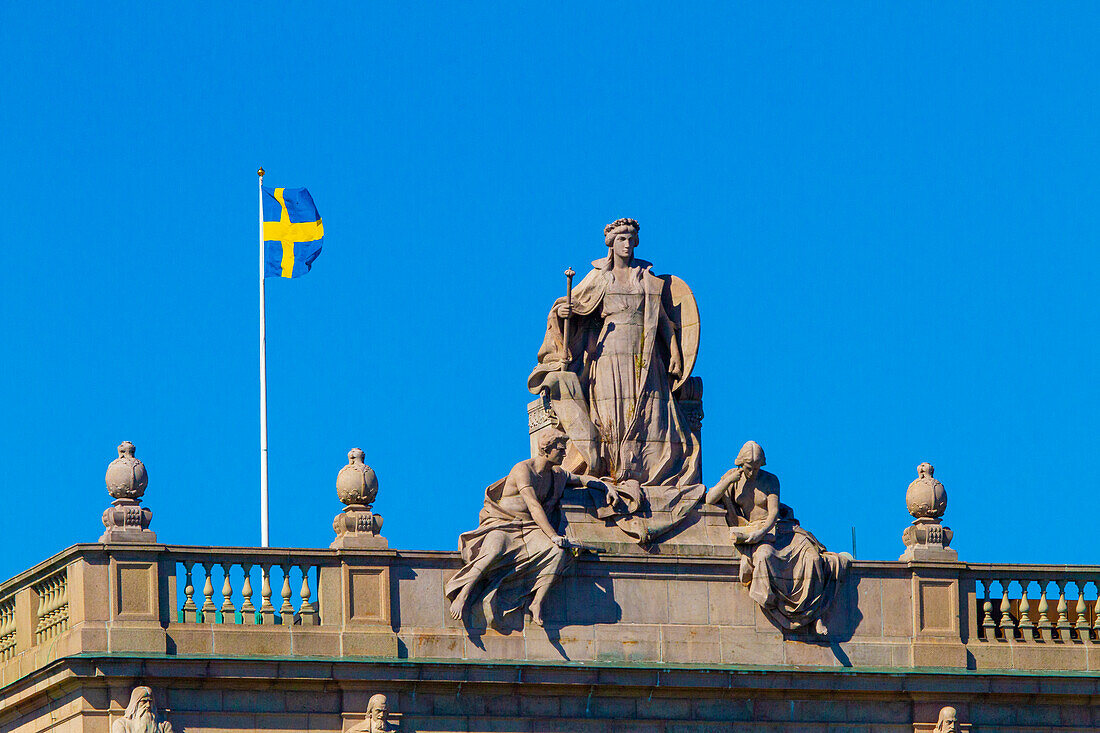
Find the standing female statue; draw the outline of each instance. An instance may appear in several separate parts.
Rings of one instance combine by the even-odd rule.
[[[572,292],[572,305],[564,297],[557,300],[549,313],[545,336],[538,355],[538,364],[527,381],[531,393],[547,393],[557,418],[575,450],[566,464],[570,471],[610,477],[616,484],[637,483],[653,509],[671,509],[673,504],[684,505],[680,488],[697,485],[701,480],[700,444],[684,417],[674,392],[689,377],[697,343],[697,320],[692,321],[695,339],[687,355],[682,348],[680,325],[671,313],[670,286],[675,281],[690,300],[690,292],[680,280],[653,275],[651,263],[635,258],[639,227],[634,219],[620,219],[604,228],[607,256],[593,262],[593,268]]]

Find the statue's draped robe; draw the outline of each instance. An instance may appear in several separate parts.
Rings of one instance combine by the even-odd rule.
[[[446,598],[452,601],[467,584],[477,581],[481,587],[470,594],[470,601],[481,600],[487,624],[503,631],[522,628],[522,616],[538,588],[551,585],[565,569],[571,556],[555,544],[535,522],[527,510],[512,510],[500,503],[507,476],[487,487],[477,529],[459,535],[459,549],[465,566],[445,585]],[[530,481],[548,518],[557,511],[569,474],[558,467],[552,467],[552,479],[540,493],[538,481]],[[495,532],[503,539],[504,551],[492,559],[479,581],[475,579],[475,564],[484,559],[486,540]]]
[[[849,557],[831,552],[808,531],[801,527],[789,506],[780,503],[779,515],[774,526],[758,543],[737,545],[743,556],[742,563],[748,563],[752,576],[749,586],[749,595],[776,626],[788,630],[802,628],[823,617],[833,602],[847,573],[850,562]],[[779,481],[773,474],[760,470],[756,485],[778,494]],[[738,515],[735,520],[743,524],[746,520]]]
[[[142,722],[137,716],[133,717],[124,717],[115,720],[112,724],[111,733],[145,733],[145,728]],[[167,721],[153,719],[152,726],[155,733],[174,733],[171,724]]]
[[[677,330],[665,310],[663,298],[666,282],[652,273],[650,263],[636,259],[624,283],[614,279],[610,257],[593,262],[594,269],[574,288],[569,339],[569,362],[565,365],[564,322],[555,311],[566,299],[558,298],[548,317],[546,333],[527,387],[535,394],[547,390],[553,409],[575,452],[566,466],[572,471],[610,477],[617,485],[639,485],[653,510],[666,510],[683,515],[702,498],[700,443],[690,428],[672,392],[669,371],[670,346],[667,339]]]

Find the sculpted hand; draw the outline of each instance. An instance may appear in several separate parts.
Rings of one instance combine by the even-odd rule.
[[[622,500],[617,490],[611,485],[605,483],[607,499],[607,505],[612,507],[622,501]]]
[[[555,545],[560,548],[564,548],[568,544],[568,540],[565,536],[558,535],[552,538],[552,540]]]
[[[670,376],[677,378],[682,376],[683,369],[681,359],[678,353],[673,353],[670,358],[669,371]]]
[[[545,394],[552,399],[556,398],[560,392],[560,378],[558,372],[550,372],[545,375],[542,383],[541,392]]]
[[[730,529],[731,539],[738,544],[754,544],[760,541],[762,534],[758,530],[754,530],[747,527],[734,527]]]
[[[567,303],[563,303],[557,307],[556,312],[557,316],[563,319],[570,318],[572,314],[571,306]]]

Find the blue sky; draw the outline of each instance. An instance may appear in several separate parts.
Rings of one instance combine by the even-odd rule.
[[[950,495],[947,515],[961,559],[978,562],[1100,563],[1091,520],[1100,508],[1097,273],[1100,179],[1097,5],[958,5],[923,3],[696,5],[674,11],[645,3],[461,4],[332,3],[162,9],[142,4],[0,7],[1,170],[6,178],[0,296],[4,314],[6,392],[0,430],[7,518],[0,576],[8,577],[73,543],[97,540],[107,497],[101,477],[120,440],[133,440],[152,477],[145,501],[161,541],[183,544],[258,545],[258,459],[256,167],[265,166],[268,185],[309,187],[326,223],[324,251],[306,278],[268,282],[268,337],[272,544],[327,547],[339,508],[333,481],[350,447],[361,447],[381,480],[377,504],[391,547],[452,550],[460,533],[475,526],[484,487],[527,455],[525,384],[566,265],[581,271],[605,251],[601,227],[622,215],[641,220],[640,255],[691,284],[702,313],[702,347],[695,373],[705,380],[704,479],[716,482],[747,438],[760,441],[796,515],[831,549],[850,550],[854,525],[860,559],[894,559],[902,550],[905,490],[921,460],[933,462]]]

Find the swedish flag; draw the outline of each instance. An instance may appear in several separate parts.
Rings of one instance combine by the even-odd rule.
[[[323,229],[321,217],[308,190],[304,188],[272,188],[264,186],[263,191],[263,235],[265,247],[265,277],[296,277],[308,273],[312,263],[319,256],[322,247]]]

